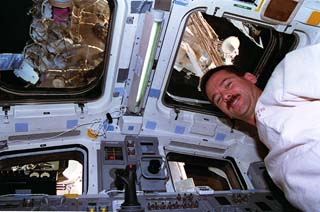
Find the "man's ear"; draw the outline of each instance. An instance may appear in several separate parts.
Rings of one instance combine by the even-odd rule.
[[[255,75],[249,72],[246,72],[243,77],[249,81],[254,84],[257,82],[257,79]]]

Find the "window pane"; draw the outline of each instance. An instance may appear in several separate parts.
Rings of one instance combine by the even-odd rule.
[[[1,188],[0,193],[1,195],[8,194],[41,194],[60,195],[72,193],[75,194],[82,194],[84,191],[84,185],[85,181],[83,173],[85,169],[84,165],[85,163],[84,159],[85,157],[81,152],[75,151],[62,151],[54,153],[46,152],[31,153],[27,156],[13,155],[8,158],[0,160],[0,184]]]
[[[110,9],[108,1],[104,0],[66,0],[62,1],[50,0],[34,0],[25,1],[17,6],[15,1],[5,0],[4,4],[1,8],[1,19],[7,29],[3,32],[5,39],[1,39],[0,60],[0,85],[2,90],[19,95],[46,93],[51,95],[58,94],[75,94],[80,92],[89,90],[100,82],[104,72],[103,64],[104,65],[106,42],[109,28],[110,16]],[[13,17],[11,10],[18,10]]]
[[[189,16],[172,69],[164,98],[164,103],[171,107],[176,107],[191,110],[200,110],[206,112],[214,113],[219,116],[223,116],[222,113],[203,97],[199,89],[200,79],[209,69],[223,65],[236,65],[245,70],[254,73],[258,79],[257,85],[263,89],[273,70],[287,52],[293,48],[297,39],[294,35],[285,34],[250,22],[212,16],[199,12],[194,12]]]

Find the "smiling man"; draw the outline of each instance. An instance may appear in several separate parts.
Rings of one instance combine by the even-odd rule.
[[[269,153],[264,160],[269,174],[277,186],[283,190],[288,200],[295,206],[304,211],[320,211],[320,117],[320,43],[290,52],[286,56],[276,68],[263,91],[254,85],[258,79],[252,74],[241,70],[233,66],[223,66],[210,70],[202,77],[201,84],[202,91],[209,100],[229,117],[241,120],[257,127],[260,139],[269,148]]]
[[[257,80],[255,76],[248,72],[243,73],[240,69],[238,69],[234,66],[222,66],[211,70],[202,78],[203,88],[209,100],[231,118],[239,119],[248,123],[255,126],[255,106],[257,101],[261,94],[261,90],[255,86]]]

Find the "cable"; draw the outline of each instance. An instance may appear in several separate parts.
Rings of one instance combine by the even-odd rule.
[[[118,118],[122,115],[121,111],[119,110],[106,114],[106,118],[103,122],[102,119],[95,119],[91,122],[80,124],[68,130],[62,132],[56,135],[49,137],[45,138],[33,139],[27,139],[33,141],[49,140],[60,137],[61,136],[69,132],[71,132],[82,126],[91,125],[89,128],[93,133],[92,127],[93,129],[95,124],[99,123],[98,127],[97,125],[96,133],[93,134],[96,134],[98,136],[102,136],[106,137],[107,127],[108,129],[109,124],[112,124],[113,120],[113,119]],[[113,117],[110,115],[114,113],[119,113],[119,116],[117,117]],[[15,140],[15,142],[23,142],[26,140]],[[101,130],[103,130],[102,134],[101,131]]]
[[[117,117],[112,117],[112,119],[116,119],[121,117],[123,115],[123,111],[119,110],[115,111],[108,113],[111,115],[115,113],[119,113],[115,116]]]
[[[56,138],[61,136],[69,132],[73,131],[78,128],[82,126],[88,125],[91,124],[91,125],[97,123],[102,122],[100,121],[102,120],[88,123],[84,123],[76,126],[72,128],[61,133],[51,137],[39,139],[36,140],[48,140]]]
[[[110,190],[106,191],[104,190],[98,193],[101,194],[105,194],[109,195],[109,193],[117,192],[122,193],[124,192],[124,188],[123,190]]]
[[[110,190],[106,191],[104,190],[98,193],[101,194],[105,194],[109,196],[109,193],[117,192],[122,193],[126,192],[125,191],[125,189],[121,190]],[[136,193],[144,193],[144,191],[136,191]]]
[[[52,139],[57,138],[69,132],[73,131],[82,126],[93,124],[101,122],[101,119],[100,121],[96,121],[80,124],[70,129],[60,133],[54,136],[49,137],[45,138],[32,139],[28,139],[28,141],[35,141],[48,140]],[[15,142],[23,142],[27,140],[25,140],[15,140]]]

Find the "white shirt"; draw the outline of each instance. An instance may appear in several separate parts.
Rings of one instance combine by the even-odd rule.
[[[258,101],[255,109],[257,125],[260,138],[270,151],[265,159],[265,163],[269,174],[277,186],[283,190],[287,198],[293,205],[302,210],[307,211],[320,211],[320,44],[317,44],[296,50],[288,54],[276,68],[262,94]]]

